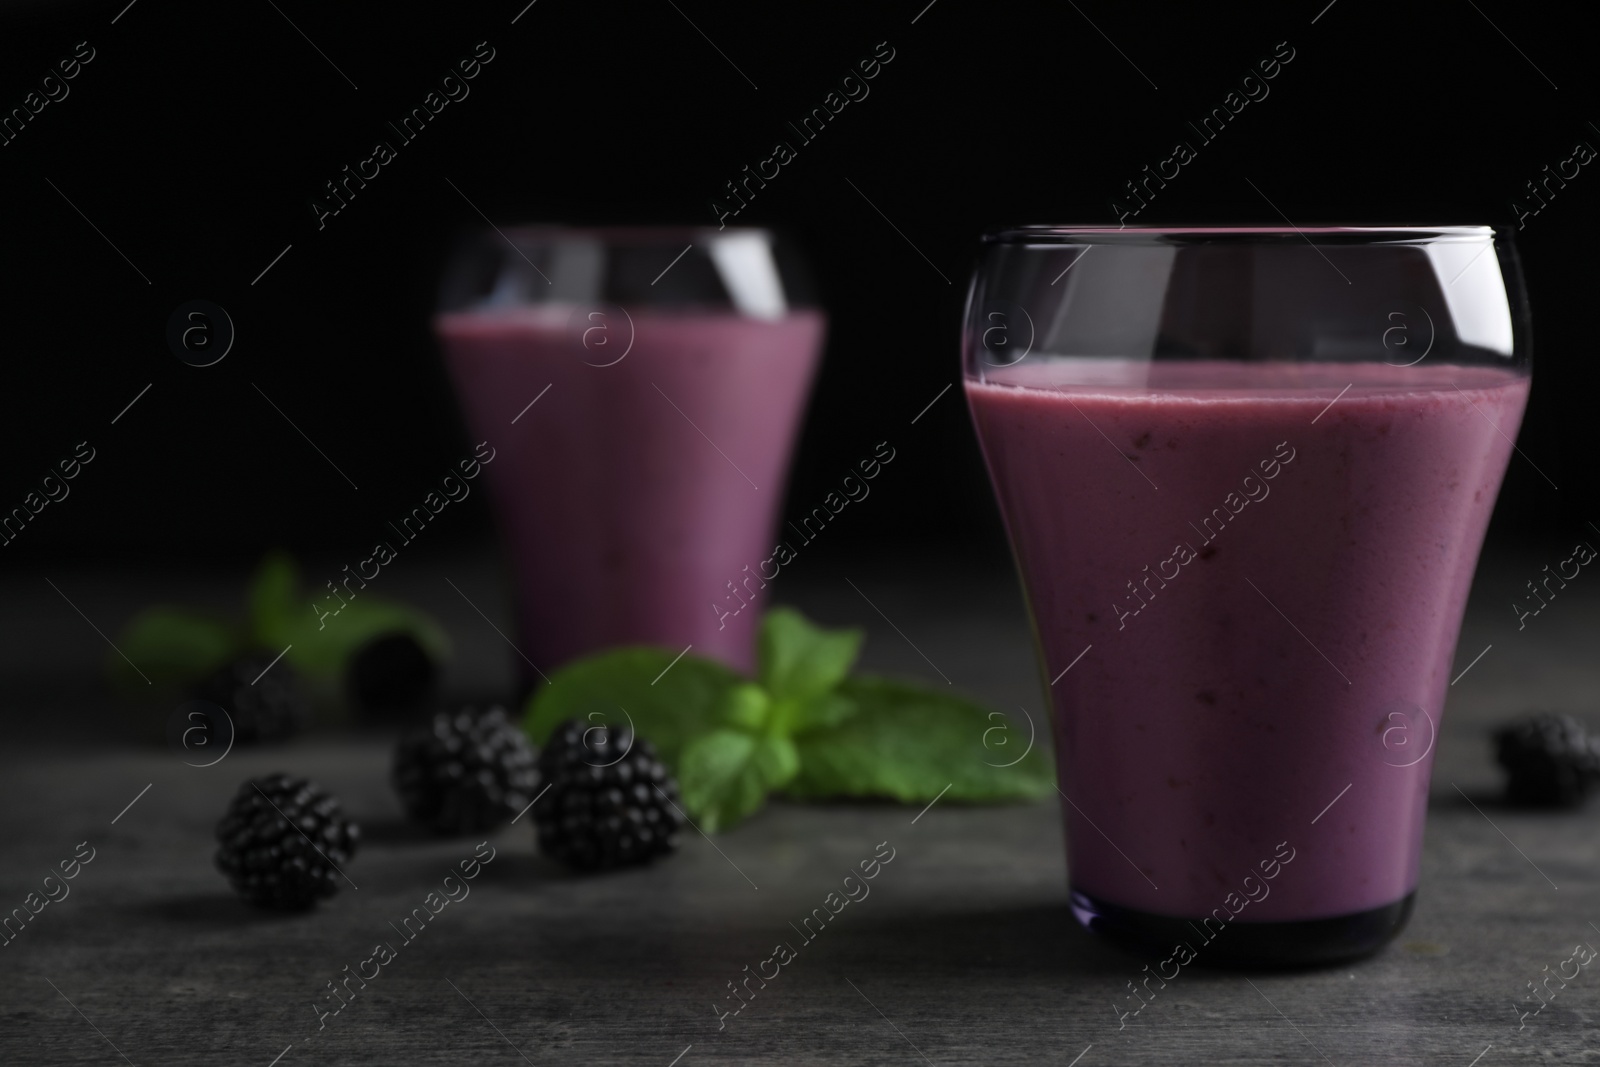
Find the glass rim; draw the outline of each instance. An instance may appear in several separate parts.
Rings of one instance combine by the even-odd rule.
[[[614,244],[632,244],[685,241],[698,242],[722,236],[760,234],[775,240],[784,240],[784,234],[774,227],[747,225],[718,228],[710,225],[680,224],[626,224],[572,225],[557,223],[525,223],[509,225],[491,225],[466,225],[460,228],[460,234],[470,237],[496,234],[508,240],[533,244],[564,239],[592,239]]]
[[[1144,244],[1168,242],[1199,243],[1209,242],[1254,243],[1317,236],[1364,240],[1370,243],[1432,243],[1446,241],[1478,241],[1500,237],[1501,229],[1488,225],[1342,225],[1322,224],[1270,226],[1254,225],[1164,225],[1118,226],[1098,225],[1027,225],[994,227],[985,231],[980,239],[983,244],[1061,245],[1093,243]]]

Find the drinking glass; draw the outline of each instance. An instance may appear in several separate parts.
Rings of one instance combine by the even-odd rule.
[[[461,242],[446,270],[435,328],[470,431],[494,453],[482,469],[515,579],[521,673],[528,684],[575,657],[616,645],[653,644],[713,657],[743,671],[752,667],[754,627],[764,599],[790,455],[821,351],[825,320],[810,296],[797,255],[787,244],[761,229],[522,228],[474,233]]]
[[[1083,926],[1145,951],[1171,952],[1161,968],[1189,962],[1307,964],[1373,952],[1401,929],[1413,905],[1434,745],[1470,581],[1529,390],[1529,337],[1525,304],[1510,239],[1488,227],[1177,228],[1026,227],[986,234],[969,294],[963,342],[965,392],[1024,587],[1053,721],[1074,915]]]

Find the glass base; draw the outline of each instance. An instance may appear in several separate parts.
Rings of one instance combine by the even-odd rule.
[[[1322,919],[1274,922],[1234,922],[1218,931],[1214,920],[1208,932],[1199,919],[1189,920],[1153,914],[1110,904],[1073,889],[1070,901],[1074,917],[1084,928],[1136,953],[1168,957],[1180,941],[1191,947],[1197,964],[1222,967],[1289,968],[1334,964],[1368,956],[1390,941],[1404,926],[1413,910],[1415,891],[1393,904],[1365,911]]]

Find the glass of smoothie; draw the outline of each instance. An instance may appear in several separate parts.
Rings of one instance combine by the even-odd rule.
[[[522,678],[529,685],[570,659],[617,645],[652,644],[712,657],[744,671],[752,668],[754,627],[761,609],[790,456],[821,352],[826,318],[812,301],[794,250],[765,230],[513,228],[472,234],[461,242],[446,270],[436,328],[470,433],[494,450],[483,471],[514,576]]]
[[[1434,747],[1468,589],[1529,391],[1529,334],[1521,284],[1508,238],[1485,226],[1262,228],[1015,228],[986,235],[970,290],[963,343],[965,390],[1031,612],[1044,691],[1051,703],[1074,916],[1086,927],[1160,959],[1163,979],[1188,962],[1299,965],[1353,958],[1376,950],[1403,927],[1413,904]]]

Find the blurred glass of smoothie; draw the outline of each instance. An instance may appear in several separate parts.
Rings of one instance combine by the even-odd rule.
[[[808,300],[798,266],[786,247],[762,230],[518,230],[476,236],[459,250],[448,274],[436,328],[471,434],[497,450],[484,472],[514,575],[523,677],[615,645],[651,644],[712,657],[743,671],[752,667],[754,628],[764,600],[760,563],[771,556],[790,457],[822,347],[826,318]]]

